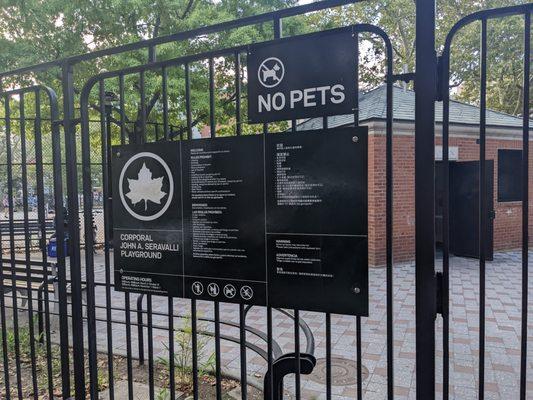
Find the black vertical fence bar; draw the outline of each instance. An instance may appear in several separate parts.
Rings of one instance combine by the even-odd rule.
[[[147,313],[148,347],[148,361],[149,383],[149,396],[150,400],[155,400],[154,381],[154,361],[153,338],[153,318],[152,309],[153,311],[152,302],[152,295],[148,294],[147,297]]]
[[[530,109],[529,105],[530,99],[530,58],[531,14],[527,12],[524,19],[525,26],[524,33],[524,61],[523,92],[523,139],[522,162],[522,278],[521,343],[520,393],[520,399],[525,400],[527,396],[527,364],[528,356],[527,352],[528,328],[528,310],[529,266],[528,264],[529,258],[528,252],[529,248],[529,146],[529,123]]]
[[[271,399],[264,399],[267,400],[272,400],[272,397],[274,395],[274,391],[273,362],[274,362],[273,355],[273,328],[272,311],[272,307],[267,305],[266,309],[267,315],[267,370],[269,373],[269,377],[268,382],[264,383],[268,385],[268,390],[271,395]],[[263,135],[268,135],[268,124],[264,123],[263,126]],[[265,228],[266,226],[266,215],[265,217]],[[265,178],[265,186],[266,184],[266,176]],[[267,390],[265,386],[263,390]]]
[[[301,400],[301,356],[300,333],[300,317],[299,310],[294,309],[294,327],[295,349],[296,366],[295,377],[295,394],[296,400]],[[296,120],[291,120],[291,132],[295,133],[297,130],[296,124]],[[323,129],[328,129],[328,118],[326,115],[323,119]],[[328,372],[325,374],[331,376],[331,368],[327,365]],[[327,352],[329,352],[329,346],[332,344],[326,340]],[[330,332],[330,327],[326,326],[326,337]],[[331,382],[327,380],[326,386],[330,386],[328,382]],[[326,316],[326,323],[328,319]]]
[[[169,379],[170,399],[175,400],[175,393],[176,389],[175,380],[175,363],[174,356],[175,358],[174,339],[174,300],[170,295],[168,298],[168,327],[169,343],[168,347],[169,359]]]
[[[269,381],[264,383],[269,385],[268,390],[272,397],[274,393],[273,364],[273,344],[272,346],[273,335],[272,328],[273,330],[272,317],[272,308],[268,304],[266,308],[267,316],[267,371],[271,373],[269,373]],[[268,123],[263,123],[263,135],[268,135]],[[264,178],[265,186],[266,184],[266,174]],[[263,156],[266,156],[264,148],[263,152]],[[266,214],[265,216],[265,228],[266,226]],[[265,232],[265,243],[267,239]],[[266,185],[264,189],[266,193]],[[266,386],[263,390],[267,390]],[[267,400],[273,400],[271,399],[264,399]]]
[[[209,62],[209,98],[210,120],[209,119],[210,127],[210,135],[213,139],[216,135],[216,129],[215,106],[215,76],[214,59],[210,57]]]
[[[435,205],[434,156],[435,134],[434,123],[437,82],[435,43],[435,2],[423,0],[416,0],[416,37],[424,39],[418,41],[416,50],[415,103],[415,246],[416,324],[416,392],[417,400],[435,400],[435,327],[436,305],[435,260]]]
[[[198,400],[199,396],[198,369],[198,343],[197,320],[197,303],[195,299],[191,299],[191,331],[192,335],[191,339],[192,351],[192,367],[193,399]],[[187,139],[192,140],[192,121],[191,98],[190,66],[187,62],[184,66],[185,72],[185,103],[186,109],[187,131]]]
[[[105,279],[106,319],[108,378],[109,399],[114,400],[114,363],[112,309],[111,298],[112,294],[111,281],[111,266],[110,253],[112,246],[112,223],[111,219],[112,201],[111,172],[111,137],[112,133],[110,129],[111,125],[109,120],[111,113],[104,112],[105,107],[112,107],[107,102],[103,79],[99,84],[101,131],[101,148],[102,170],[103,207],[104,227],[104,257]]]
[[[443,220],[442,224],[443,282],[443,311],[442,315],[443,321],[443,400],[448,400],[449,396],[449,294],[449,258],[450,254],[449,249],[450,242],[449,221],[449,212],[450,208],[449,195],[450,175],[449,152],[449,75],[449,60],[448,55],[445,51],[441,59],[442,94],[443,110],[443,118],[442,145],[443,149],[442,172],[442,185],[441,189],[443,205],[442,210]]]
[[[198,343],[197,320],[197,304],[196,300],[192,299],[191,302],[191,328],[192,336],[191,340],[192,350],[192,365],[193,387],[193,399],[198,400],[199,396],[198,371]]]
[[[486,105],[487,79],[487,20],[482,18],[481,25],[481,41],[480,64],[480,135],[479,154],[480,158],[479,177],[479,250],[480,257],[479,262],[480,285],[479,318],[479,399],[482,400],[486,397],[484,391],[485,385],[485,318],[486,314],[485,309],[486,273],[486,256],[485,252],[487,240],[487,213],[486,190]]]
[[[70,369],[70,351],[69,344],[70,340],[69,333],[67,293],[66,262],[66,251],[69,247],[65,245],[66,235],[66,220],[67,216],[64,209],[62,159],[62,152],[59,113],[56,94],[49,90],[51,117],[52,148],[54,200],[55,216],[54,225],[56,237],[57,251],[56,263],[58,283],[57,282],[58,292],[59,328],[61,369],[61,378],[62,384],[61,389],[63,398],[69,398],[71,394]]]
[[[73,120],[75,115],[74,102],[75,97],[73,77],[73,66],[65,62],[62,69],[63,101],[63,123],[65,138],[66,177],[67,179],[69,250],[72,296],[72,321],[73,355],[75,394],[76,398],[82,399],[86,397],[85,374],[83,311],[81,292],[82,283],[81,272],[80,238],[78,187],[78,173],[76,141],[76,128]]]
[[[152,294],[147,294],[147,320],[148,342],[148,361],[149,383],[149,394],[150,400],[154,400],[155,396],[154,389],[154,365],[153,342],[153,326],[152,319],[153,321]],[[140,81],[139,83],[140,87],[141,125],[137,144],[146,143],[148,139],[146,130],[147,126],[146,88],[145,85],[145,70],[143,69],[140,73]]]
[[[143,315],[142,302],[144,298],[143,293],[137,297],[137,308],[136,306],[137,314],[137,319],[138,345],[138,361],[139,365],[144,365],[144,322]]]
[[[126,291],[125,296],[125,321],[126,335],[127,367],[128,389],[128,400],[133,400],[134,396],[133,389],[133,376],[132,353],[132,347],[131,343],[132,339],[131,328],[131,318],[130,293]]]
[[[241,106],[242,108],[241,101],[242,92],[241,73],[241,53],[237,51],[234,55],[235,59],[235,95],[236,103],[235,101],[236,113],[236,135],[238,136],[242,134],[242,113]]]
[[[23,92],[19,98],[19,126],[21,149],[21,171],[23,218],[24,236],[24,245],[26,265],[26,280],[27,300],[28,326],[30,346],[30,353],[31,379],[33,395],[33,399],[38,399],[38,389],[36,359],[33,302],[32,276],[29,225],[28,188],[27,151],[26,118],[25,115],[25,95]]]
[[[362,336],[361,332],[362,330],[361,321],[361,317],[357,316],[356,319],[356,348],[357,380],[357,396],[358,400],[360,400],[363,398],[362,381]]]
[[[162,92],[163,114],[164,138],[165,142],[169,140],[169,129],[168,106],[168,72],[166,67],[162,67]]]
[[[353,34],[354,38],[354,50],[356,63],[355,66],[354,76],[354,80],[355,94],[354,92],[355,100],[355,106],[353,111],[354,113],[354,125],[355,127],[359,126],[359,118],[360,114],[359,105],[359,32],[355,31]],[[327,117],[323,119],[326,123],[327,126]]]
[[[266,383],[269,385],[269,391],[271,395],[271,399],[264,399],[267,400],[273,400],[274,393],[273,364],[273,324],[272,307],[268,306],[267,307],[267,357],[268,371],[270,372],[269,377],[269,382]]]
[[[175,400],[176,383],[175,382],[175,363],[174,332],[174,300],[170,295],[168,298],[168,313],[169,335],[169,343],[168,347],[169,357],[169,373],[170,399]],[[168,141],[170,137],[168,111],[168,73],[167,68],[163,67],[162,70],[162,91],[163,113],[164,140]]]
[[[356,316],[356,372],[357,398],[361,400],[363,395],[362,384],[362,345],[361,324],[361,320],[360,316]],[[355,127],[359,126],[360,113],[359,104],[359,32],[354,32],[354,46],[356,61],[356,68],[354,72],[355,90],[354,97],[355,95],[354,120],[354,125]],[[327,117],[324,121],[327,126]]]
[[[119,100],[120,122],[120,137],[121,145],[126,144],[126,126],[125,103],[124,74],[119,74]]]
[[[10,371],[9,364],[8,343],[6,321],[7,321],[6,314],[5,298],[6,280],[7,276],[5,273],[4,262],[0,256],[0,266],[1,270],[0,275],[0,317],[2,340],[2,353],[3,363],[5,396],[7,400],[11,400],[11,392]],[[3,254],[3,235],[0,231],[0,254]]]
[[[387,117],[386,124],[386,264],[387,268],[386,272],[387,300],[387,390],[388,400],[394,399],[394,289],[393,266],[393,198],[394,194],[393,187],[394,180],[393,171],[393,100],[393,55],[390,40],[387,44],[387,75],[386,80],[387,88],[386,105],[387,109],[386,113]]]
[[[267,360],[269,375],[269,380],[267,383],[269,386],[269,391],[272,398],[274,395],[274,374],[273,365],[274,361],[273,352],[273,320],[272,307],[267,305]],[[273,21],[274,39],[281,39],[283,30],[282,19],[278,16],[274,16]],[[267,135],[269,132],[268,122],[263,125],[263,135]],[[265,231],[266,233],[266,214],[265,216]],[[264,148],[264,157],[265,156],[266,147]],[[264,181],[266,185],[266,175]],[[267,239],[265,234],[265,243]],[[265,187],[265,194],[266,192],[266,186]]]
[[[299,310],[294,310],[294,327],[295,349],[296,362],[295,385],[295,394],[296,400],[301,400],[301,356],[300,333],[300,317]]]
[[[186,112],[187,134],[187,139],[190,140],[192,139],[192,119],[191,100],[191,96],[190,73],[190,66],[187,62],[184,66],[185,74],[185,100]]]
[[[332,351],[331,348],[331,313],[326,313],[325,319],[326,325],[325,330],[326,328],[326,399],[331,400],[332,390],[332,379],[331,356]]]
[[[141,119],[140,131],[138,133],[137,140],[136,144],[146,143],[147,139],[146,125],[147,121],[146,95],[145,80],[145,72],[143,69],[140,73],[139,89],[140,93]]]
[[[246,319],[245,304],[239,304],[239,328],[240,337],[239,335],[240,343],[240,366],[241,388],[241,400],[248,400],[247,375],[247,359],[246,336]]]
[[[44,338],[38,338],[41,343],[44,339],[47,359],[47,380],[49,397],[52,399],[54,395],[54,381],[52,360],[50,321],[49,284],[50,274],[46,246],[47,234],[44,195],[43,147],[42,142],[41,98],[41,92],[38,88],[35,92],[35,115],[34,126],[35,148],[36,183],[37,201],[38,221],[40,229],[40,239],[41,258],[43,263],[44,277],[44,315],[45,327]],[[41,314],[40,318],[44,317]]]
[[[10,254],[12,295],[13,309],[13,331],[15,351],[16,381],[17,379],[17,394],[19,399],[23,399],[21,370],[20,349],[19,326],[18,314],[16,278],[15,252],[14,231],[14,226],[13,175],[12,165],[13,161],[11,135],[11,121],[10,96],[5,96],[5,115],[6,125],[5,129],[6,135],[7,174],[8,196],[9,218]]]
[[[246,319],[245,304],[239,304],[239,322],[240,356],[241,400],[247,400],[248,398],[247,360],[246,335]],[[241,71],[241,56],[240,52],[235,52],[234,56],[235,58],[235,91],[236,123],[236,135],[239,136],[242,134],[242,119],[241,106],[242,86],[240,69]]]
[[[95,309],[94,261],[94,255],[93,251],[94,247],[93,226],[93,207],[91,162],[90,133],[88,113],[87,109],[81,109],[82,122],[81,141],[83,189],[84,242],[85,244],[85,267],[87,291],[87,320],[88,342],[88,360],[89,378],[90,382],[89,389],[91,400],[98,399],[98,394],[97,390],[98,384],[96,332]],[[100,82],[99,91],[99,105],[101,113],[99,118],[103,118],[104,96],[103,82]],[[101,129],[105,129],[105,118],[101,122]]]
[[[125,319],[126,341],[126,354],[128,386],[128,400],[133,400],[133,376],[132,353],[132,348],[131,341],[132,337],[131,332],[131,318],[130,293],[126,292],[124,295],[125,309]],[[119,97],[120,119],[120,144],[122,145],[126,144],[126,134],[125,103],[124,74],[119,74]],[[109,212],[113,212],[111,208]]]
[[[215,362],[216,392],[217,400],[222,400],[222,389],[221,366],[221,350],[220,327],[220,303],[215,300],[214,305],[215,342]],[[216,135],[215,101],[215,77],[214,58],[209,58],[209,88],[210,130],[210,137],[215,139]]]
[[[216,396],[217,400],[222,400],[222,389],[221,366],[221,354],[220,331],[220,304],[218,301],[214,301],[214,306],[215,342],[215,360],[216,392]]]

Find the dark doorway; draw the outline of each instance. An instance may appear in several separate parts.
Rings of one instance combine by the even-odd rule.
[[[450,163],[450,186],[449,190],[450,220],[450,252],[455,255],[465,257],[479,258],[479,161],[459,161]],[[487,212],[487,238],[485,250],[486,260],[493,260],[493,252],[494,186],[494,165],[493,160],[486,160]],[[441,245],[443,232],[442,226],[443,204],[442,183],[443,173],[442,162],[437,162],[435,174],[437,191],[436,196],[436,237],[437,245]]]

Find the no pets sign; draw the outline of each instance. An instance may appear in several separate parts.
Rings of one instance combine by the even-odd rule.
[[[355,41],[351,29],[345,28],[274,41],[250,46],[248,57],[248,78],[249,82],[248,113],[250,122],[257,123],[353,113],[355,105],[355,75],[357,58],[355,50]]]

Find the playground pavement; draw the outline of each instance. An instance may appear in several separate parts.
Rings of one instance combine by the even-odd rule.
[[[521,302],[521,260],[519,252],[495,253],[494,261],[486,263],[486,326],[485,399],[515,399],[519,397]],[[450,264],[450,398],[465,400],[478,398],[479,325],[479,266],[477,260],[453,257]],[[394,265],[394,383],[395,399],[415,399],[415,269],[412,263]],[[386,284],[384,268],[371,268],[369,276],[370,294],[370,316],[362,319],[361,343],[363,371],[363,400],[386,399],[387,389],[386,332]],[[334,360],[332,398],[336,400],[357,398],[355,371],[356,349],[356,317],[333,315],[331,327],[332,355]],[[301,381],[302,399],[326,399],[323,362],[326,350],[325,314],[301,311],[300,316],[306,322],[313,334],[315,346],[314,354],[318,361],[316,371],[310,376],[303,375]],[[126,330],[123,323],[125,298],[124,293],[111,291],[113,353],[126,355]],[[288,316],[273,310],[273,338],[285,353],[294,351],[294,323]],[[168,317],[153,315],[153,345],[155,358],[168,358]],[[238,375],[240,370],[240,349],[238,344],[222,340],[221,364],[225,370]],[[261,383],[268,365],[262,356],[249,349],[247,353],[247,368],[250,381]],[[533,295],[530,288],[529,319],[529,347],[527,387],[529,396],[533,397]],[[97,308],[97,351],[106,352],[108,348],[106,313],[105,308]],[[254,306],[247,316],[247,325],[264,332],[267,330],[266,309]],[[442,319],[437,317],[437,391],[442,392]],[[221,321],[239,322],[238,305],[221,303]],[[105,282],[104,256],[100,250],[95,257],[95,281]],[[176,299],[174,303],[174,315],[190,317],[190,300]],[[167,314],[168,298],[153,296],[153,309],[155,313]],[[213,317],[213,304],[208,302],[198,302],[198,316],[208,319]],[[285,381],[286,398],[293,398],[295,381],[293,376],[288,376]],[[136,326],[132,326],[132,357],[138,358],[138,335]],[[98,306],[106,306],[105,288],[97,287],[96,302]],[[222,334],[239,338],[239,329],[222,325]],[[266,350],[266,342],[249,333],[246,340]],[[211,354],[214,348],[213,339],[205,338],[204,356]],[[131,295],[132,322],[137,321],[135,314],[137,295]],[[213,323],[199,321],[199,329],[213,331]],[[182,327],[189,319],[176,317],[175,322],[176,328]],[[301,352],[306,350],[306,338],[301,330]],[[144,355],[148,356],[147,333],[144,329]]]

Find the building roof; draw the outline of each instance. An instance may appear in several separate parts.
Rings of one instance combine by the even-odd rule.
[[[368,92],[359,94],[360,122],[374,120],[386,120],[386,86],[382,85],[375,89]],[[415,92],[395,86],[393,88],[393,117],[395,121],[415,122]],[[450,124],[479,125],[479,119],[480,111],[479,107],[452,100],[450,103]],[[487,110],[486,118],[487,126],[510,128],[522,128],[522,118],[491,110]],[[353,123],[353,115],[341,115],[328,117],[328,127],[334,127],[349,125]],[[318,129],[322,128],[322,118],[313,118],[303,122],[298,125],[298,130],[303,130]],[[436,114],[435,118],[437,123],[442,123],[442,102],[436,102]],[[533,127],[533,120],[529,125]]]

